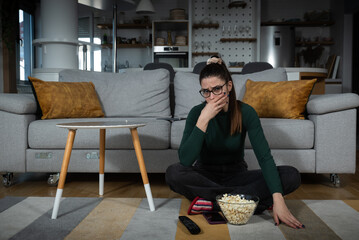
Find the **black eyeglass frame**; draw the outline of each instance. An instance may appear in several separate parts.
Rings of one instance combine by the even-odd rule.
[[[213,89],[211,90],[205,89],[203,89],[199,90],[200,95],[205,98],[211,97],[210,96],[210,94],[213,93],[215,95],[219,95],[223,93],[223,88],[227,83],[228,82],[224,83],[221,87],[220,85],[213,87]],[[218,87],[219,87],[220,87],[220,91],[219,93],[215,93],[214,90],[212,90]],[[203,92],[204,90],[208,91],[209,95],[207,97],[203,95]]]

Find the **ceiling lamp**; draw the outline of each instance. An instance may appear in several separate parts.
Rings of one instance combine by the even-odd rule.
[[[136,11],[136,13],[145,14],[150,14],[155,12],[155,10],[151,2],[151,0],[141,0],[138,5]]]

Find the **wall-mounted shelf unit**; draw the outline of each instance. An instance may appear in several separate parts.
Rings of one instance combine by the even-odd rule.
[[[151,48],[152,46],[152,44],[117,44],[117,48],[147,48],[147,47]],[[112,48],[112,44],[101,44],[102,48]]]
[[[213,28],[217,29],[219,28],[219,24],[217,23],[215,24],[193,24],[193,29],[206,28]]]
[[[285,26],[302,27],[318,27],[329,26],[334,25],[334,21],[309,21],[293,22],[287,21],[289,22],[263,22],[262,21],[261,26]]]
[[[221,37],[220,42],[254,42],[258,39],[254,38],[222,38]]]
[[[193,51],[192,56],[207,56],[218,55],[218,52],[194,52]]]
[[[152,24],[150,23],[146,24],[117,24],[117,28],[122,29],[141,29],[152,28]],[[102,29],[112,29],[112,24],[97,24],[97,28]]]

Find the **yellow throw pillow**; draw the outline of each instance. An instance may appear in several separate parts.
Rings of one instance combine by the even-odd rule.
[[[259,117],[266,118],[277,118],[300,119],[305,119],[304,115],[306,104],[316,81],[316,79],[310,80],[284,81],[279,82],[255,81],[248,79],[246,83],[246,90],[243,101],[253,107],[256,111]]]
[[[37,100],[40,106],[42,113],[41,119],[71,118],[79,118],[102,117],[104,116],[94,85],[92,82],[51,82],[43,81],[39,79],[31,77],[28,77],[32,84],[36,95]]]

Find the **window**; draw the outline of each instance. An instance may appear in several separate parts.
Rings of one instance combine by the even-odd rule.
[[[93,24],[92,17],[85,17],[83,18],[79,18],[78,27],[78,40],[80,41],[89,43],[89,45],[80,44],[78,52],[79,60],[79,69],[84,70],[88,70],[101,71],[101,49],[92,45],[92,43],[97,44],[101,44],[101,39],[98,37],[94,37],[93,31],[89,31],[91,30]]]
[[[19,80],[22,81],[27,81],[27,77],[31,75],[32,64],[33,54],[32,47],[33,33],[33,20],[32,16],[28,13],[20,9],[19,12],[19,68]]]

